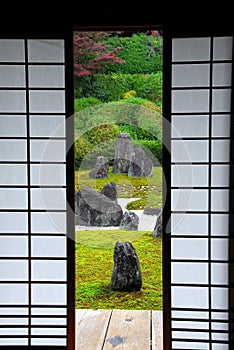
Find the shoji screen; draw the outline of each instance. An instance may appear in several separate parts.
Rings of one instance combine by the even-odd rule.
[[[33,347],[49,349],[55,347],[67,350],[68,340],[68,264],[69,256],[67,228],[72,226],[72,222],[68,222],[67,181],[67,170],[66,157],[68,152],[66,134],[66,119],[67,121],[65,86],[66,77],[65,64],[65,40],[15,39],[1,39],[0,44],[0,348],[7,346],[15,350],[20,345],[27,349]],[[72,294],[72,284],[70,288]]]
[[[233,37],[200,37],[198,38],[173,38],[172,43],[172,64],[171,127],[171,268],[171,303],[172,349],[228,350],[232,348],[229,344],[229,252],[229,211],[230,161],[230,128],[232,81],[232,55]]]

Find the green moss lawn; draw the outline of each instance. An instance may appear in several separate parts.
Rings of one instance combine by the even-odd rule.
[[[117,229],[119,230],[88,230],[76,232],[76,308],[105,309],[141,309],[162,310],[162,239],[153,237],[151,232],[129,231]],[[132,243],[138,255],[142,276],[142,290],[138,292],[120,292],[110,290],[110,283],[114,262],[113,258],[114,246],[117,241],[128,241]]]

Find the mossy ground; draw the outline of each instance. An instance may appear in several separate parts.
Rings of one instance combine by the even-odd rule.
[[[122,230],[99,230],[91,231],[76,231],[76,308],[123,309],[143,309],[162,310],[162,239],[153,237],[151,232],[128,231]],[[143,287],[141,291],[137,292],[124,292],[112,291],[110,288],[110,283],[114,262],[113,258],[114,246],[117,241],[130,241],[136,250],[139,259],[142,276]]]

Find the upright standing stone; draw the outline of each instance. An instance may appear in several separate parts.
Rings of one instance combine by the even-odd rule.
[[[90,171],[89,176],[89,178],[95,179],[100,178],[108,178],[109,161],[108,158],[107,158],[103,156],[98,156],[96,162],[96,164],[94,169]]]
[[[130,164],[128,172],[128,176],[139,177],[148,177],[152,176],[153,162],[150,158],[146,156],[145,152],[141,146],[137,147],[136,147],[132,153]]]
[[[122,173],[128,173],[130,162],[131,156],[133,149],[132,139],[128,133],[120,133],[116,141],[114,158],[113,167],[113,173],[119,174]]]
[[[114,250],[114,268],[112,274],[110,288],[112,290],[121,291],[125,291],[134,292],[142,290],[142,278],[139,261],[136,251],[132,244],[129,242],[116,242]]]
[[[105,195],[107,197],[114,201],[118,200],[117,199],[117,188],[116,183],[112,182],[107,183],[103,188],[102,187],[101,193]]]
[[[152,236],[155,237],[162,237],[162,211],[161,211],[158,216],[156,220],[156,221],[153,232],[152,231]]]

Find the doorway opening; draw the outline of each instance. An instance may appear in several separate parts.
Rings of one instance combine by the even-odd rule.
[[[151,321],[154,312],[153,320],[158,322],[159,311],[162,315],[163,297],[162,264],[162,239],[161,214],[163,205],[162,186],[162,92],[163,32],[154,28],[137,30],[93,31],[75,30],[73,34],[74,64],[75,182],[76,250],[76,313],[81,320],[85,313],[103,310],[103,317],[97,321],[109,323],[111,318],[118,317],[116,310],[129,313],[125,320],[137,319],[136,312],[143,312],[147,320]],[[138,270],[135,276],[135,280],[128,285],[129,281],[126,271],[121,271],[122,275],[116,274],[119,252],[117,248],[119,243],[123,244],[125,251],[128,244],[137,263]],[[124,340],[108,338],[116,342]],[[143,313],[139,319],[143,320]]]

